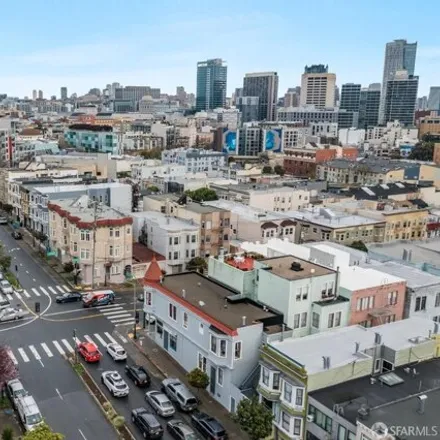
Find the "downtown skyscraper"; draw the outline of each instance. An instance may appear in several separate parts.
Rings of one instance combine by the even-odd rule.
[[[217,108],[221,108],[225,107],[226,103],[227,77],[227,67],[225,62],[221,59],[209,59],[211,60],[202,61],[197,63],[197,82],[196,105],[196,110],[199,111],[211,110]]]

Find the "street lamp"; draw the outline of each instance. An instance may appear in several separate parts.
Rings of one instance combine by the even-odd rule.
[[[74,347],[75,347],[74,352],[74,358],[75,364],[78,363],[78,357],[76,339],[77,341],[76,334],[76,329],[73,329],[73,333]]]

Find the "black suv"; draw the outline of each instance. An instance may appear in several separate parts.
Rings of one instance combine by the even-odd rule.
[[[125,371],[129,378],[133,381],[136,386],[143,387],[148,387],[151,383],[151,379],[147,371],[144,367],[135,365],[125,365]]]
[[[151,439],[158,439],[162,438],[164,431],[160,424],[154,415],[148,412],[145,408],[141,407],[142,408],[133,409],[131,418],[133,423],[138,427],[142,434],[144,438]]]
[[[206,438],[213,440],[228,440],[228,436],[225,429],[218,420],[212,417],[205,413],[199,412],[195,412],[191,417],[191,421],[194,427]]]

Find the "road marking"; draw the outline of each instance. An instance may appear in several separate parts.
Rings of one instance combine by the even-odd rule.
[[[80,434],[84,440],[88,440],[87,439],[81,430],[82,429],[78,429],[78,430]]]
[[[107,332],[103,333],[106,335],[111,342],[116,343],[118,342]]]
[[[55,286],[61,293],[65,293],[63,289],[58,285],[56,286]]]
[[[40,360],[42,359],[38,359],[38,360],[40,363],[43,368],[44,366],[44,365],[42,361]]]
[[[108,319],[113,321],[114,319],[123,318],[132,317],[133,315],[125,311],[123,313],[115,314],[117,315],[106,316],[107,318]]]
[[[38,352],[34,346],[33,345],[29,345],[29,347],[28,347],[36,359],[37,360],[41,360],[41,358]]]
[[[36,282],[36,279],[33,279],[33,282]]]
[[[10,349],[9,351],[8,349],[8,354],[10,358],[16,366],[18,363],[18,362],[16,358]]]
[[[84,337],[87,341],[96,345],[95,343],[89,335],[84,335]]]
[[[26,274],[29,274],[29,271],[26,270]]]
[[[40,287],[41,291],[46,295],[49,296],[49,294],[46,289],[44,289],[41,285]]]
[[[45,343],[41,343],[42,348],[43,348],[46,353],[48,357],[53,357],[53,355],[49,348],[48,347]]]
[[[59,390],[56,388],[55,390],[60,398],[62,401],[63,399],[63,398]]]
[[[36,288],[31,288],[31,289],[36,296],[42,296],[40,294]]]
[[[57,341],[52,341],[52,342],[58,351],[61,355],[65,355],[65,352],[61,346]]]
[[[57,293],[54,288],[50,286],[47,286],[48,288],[53,294],[58,295],[58,291]]]
[[[19,292],[15,291],[15,294],[17,297],[18,298],[21,300],[22,298]]]
[[[121,335],[122,334],[117,333],[117,335],[121,340],[123,343],[127,343],[128,341],[126,338]]]
[[[125,322],[127,324],[131,322],[134,322],[134,319],[132,318],[123,318],[119,319],[110,321],[113,323],[120,323]]]
[[[115,324],[115,327],[123,326],[127,325],[131,325],[135,323],[135,320],[131,320],[133,321],[130,321],[122,323]]]
[[[30,360],[26,354],[24,350],[25,349],[19,348],[18,347],[18,351],[23,359],[23,361],[27,363],[27,362],[31,361]]]
[[[110,311],[105,311],[101,312],[102,314],[102,315],[106,316],[114,314],[118,314],[126,311],[122,308],[124,307],[118,307],[114,309],[113,309]]]
[[[126,304],[124,303],[118,303],[117,304],[113,304],[102,306],[98,306],[94,308],[101,310],[104,309],[108,309],[115,308]]]
[[[81,343],[80,339],[76,337],[73,338],[75,342],[77,345]]]
[[[69,351],[72,353],[74,353],[74,349],[72,347],[66,339],[62,339],[61,341],[65,346],[68,350]]]
[[[70,288],[68,286],[64,285],[62,286],[68,293],[70,290]]]
[[[23,291],[24,295],[28,298],[32,297],[31,296],[24,288]]]
[[[10,294],[6,294],[7,297],[9,301],[13,301],[13,296]]]
[[[105,348],[108,345],[102,337],[98,334],[94,334],[94,336]]]

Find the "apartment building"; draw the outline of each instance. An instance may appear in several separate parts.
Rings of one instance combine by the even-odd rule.
[[[167,194],[162,195],[154,195],[144,196],[143,203],[144,210],[150,210],[194,222],[199,227],[200,233],[200,256],[205,257],[212,255],[218,255],[221,249],[229,249],[230,233],[230,221],[231,213],[227,210],[190,201],[190,203],[184,195],[180,198],[171,197]]]
[[[211,396],[231,412],[235,411],[246,389],[250,387],[247,381],[254,376],[258,365],[259,349],[266,331],[271,331],[276,333],[281,331],[282,315],[266,309],[247,299],[237,299],[237,292],[222,285],[195,272],[162,276],[156,262],[152,262],[145,275],[145,294],[144,311],[155,317],[154,327],[150,333],[156,343],[187,371],[198,368],[207,373],[210,378],[210,383],[207,390]]]
[[[104,205],[99,205],[86,195],[73,199],[60,199],[48,204],[49,216],[49,243],[50,249],[62,263],[73,262],[79,264],[81,283],[85,285],[115,283],[119,284],[125,281],[125,275],[131,271],[133,238],[132,233],[132,218]]]
[[[278,118],[278,122],[300,122],[307,126],[311,123],[322,123],[324,122],[337,124],[339,112],[337,108],[319,108],[312,106],[308,106],[306,107],[278,108],[277,112]]]
[[[133,221],[133,234],[134,240],[144,244],[150,249],[166,258],[166,272],[172,274],[184,271],[188,262],[192,259],[199,256],[200,242],[200,231],[199,226],[190,221],[168,216],[159,212],[140,212],[131,214]]]
[[[79,124],[73,124],[64,132],[64,138],[67,143],[73,147],[93,152],[101,152],[115,154],[120,154],[121,150],[118,136],[111,126],[105,125]]]
[[[440,135],[440,116],[436,116],[432,115],[434,116],[426,116],[420,119],[418,124],[419,130],[419,139],[422,139],[424,135],[428,134],[433,135]]]
[[[226,162],[226,154],[222,152],[217,152],[209,150],[199,149],[192,149],[181,148],[162,151],[162,163],[165,165],[180,165],[185,166],[187,172],[208,172],[219,169],[225,166]]]
[[[132,164],[131,169],[131,177],[136,180],[140,181],[145,180],[151,180],[158,177],[162,177],[168,180],[172,180],[178,177],[184,176],[188,173],[185,165],[164,165],[157,163],[158,161],[147,160],[140,163],[136,163]]]

